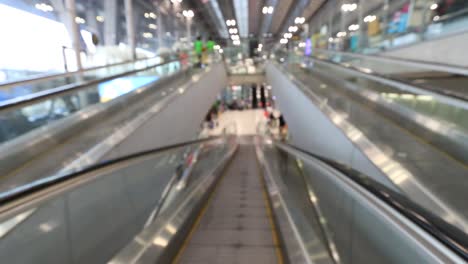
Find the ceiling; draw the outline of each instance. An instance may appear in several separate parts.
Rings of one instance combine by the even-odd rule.
[[[186,4],[193,8],[197,14],[197,19],[201,19],[213,35],[217,36],[217,38],[228,38],[228,27],[225,25],[225,20],[236,19],[236,27],[239,31],[241,38],[249,37],[264,37],[268,32],[272,38],[277,38],[283,35],[284,31],[293,24],[295,16],[303,16],[308,22],[323,5],[326,0],[187,0]],[[261,9],[265,6],[271,6],[275,9],[272,14],[263,14]],[[215,11],[218,6],[219,12]],[[224,23],[221,27],[219,23]]]

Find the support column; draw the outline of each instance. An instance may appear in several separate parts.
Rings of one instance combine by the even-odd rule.
[[[125,0],[125,8],[126,22],[126,26],[128,42],[130,49],[131,59],[134,60],[136,59],[136,42],[135,27],[133,9],[133,0]]]
[[[164,24],[162,14],[158,7],[157,13],[158,19],[157,17],[158,25],[158,50],[164,47]]]
[[[70,26],[70,30],[73,49],[75,53],[76,62],[77,66],[77,70],[80,71],[82,70],[81,53],[80,55],[81,50],[80,45],[80,39],[79,28],[76,22],[75,23],[76,13],[76,9],[75,0],[67,0],[65,1],[67,13],[67,19],[69,22]]]
[[[104,25],[104,44],[107,46],[113,46],[118,44],[117,41],[117,0],[105,0],[104,3],[104,16],[105,20]]]
[[[364,23],[363,18],[364,20],[364,5],[366,1],[362,0],[359,0],[358,3],[358,23],[359,27],[358,38],[359,36],[358,43],[358,50],[360,50],[364,45],[364,36],[365,38],[364,31]]]

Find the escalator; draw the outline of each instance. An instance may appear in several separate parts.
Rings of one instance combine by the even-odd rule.
[[[241,137],[228,136],[197,140],[145,151],[92,166],[82,171],[45,181],[0,196],[0,258],[8,263],[330,263],[463,263],[468,259],[467,235],[400,195],[339,163],[274,140],[268,137]]]
[[[382,80],[386,79],[402,85],[414,86],[429,91],[462,100],[468,100],[468,93],[465,88],[468,81],[468,69],[464,67],[449,65],[443,63],[432,63],[420,61],[399,59],[391,57],[367,55],[345,52],[317,49],[314,57],[318,63],[340,66],[349,71],[353,71],[356,73],[368,74],[370,73]]]
[[[137,68],[112,77],[107,77],[65,88],[59,87],[1,103],[0,108],[0,121],[2,125],[0,129],[0,190],[4,191],[33,182],[52,175],[68,173],[104,159],[110,158],[113,149],[120,145],[129,136],[160,113],[167,109],[171,102],[185,95],[195,87],[204,83],[205,77],[210,75],[211,66],[203,70],[189,67],[178,61],[169,61],[165,63],[160,63],[147,67],[139,67],[137,62],[131,66]],[[164,143],[156,140],[152,143],[146,143],[155,146]],[[222,72],[224,68],[218,68]]]
[[[360,158],[352,152],[349,165],[381,180],[382,183],[403,193],[422,206],[434,212],[447,221],[466,231],[468,227],[466,202],[467,174],[468,131],[466,115],[468,107],[466,101],[439,94],[428,93],[420,87],[414,87],[419,90],[408,91],[397,85],[384,84],[373,79],[374,75],[370,73],[354,74],[348,71],[344,73],[343,66],[315,62],[311,65],[293,63],[278,67],[279,71],[270,68],[270,76],[275,76],[281,73],[308,98],[333,125],[338,134],[344,135],[346,139],[339,148],[333,148],[337,144],[328,147],[330,158],[346,157],[346,144],[351,144],[351,150],[365,154]],[[291,130],[295,130],[297,137],[292,137],[292,143],[299,147],[308,138],[322,137],[330,131],[319,128],[322,124],[316,124],[311,132],[301,138],[299,128],[304,129],[303,122],[308,117],[298,117],[296,122],[291,122]],[[290,90],[276,94],[285,109],[295,100],[292,95],[289,101],[281,102]],[[291,113],[285,113],[287,119],[292,120],[301,113],[291,108]],[[280,86],[275,87],[276,77],[271,77],[270,81],[273,85],[273,89],[281,90]],[[318,143],[307,148],[320,147]],[[381,64],[381,68],[391,66]]]
[[[241,145],[237,153],[227,168],[207,203],[198,217],[188,238],[173,263],[284,263],[275,225],[271,214],[270,205],[266,195],[255,154],[255,149],[253,145]]]

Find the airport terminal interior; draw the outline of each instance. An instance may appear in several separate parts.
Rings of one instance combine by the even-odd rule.
[[[254,264],[295,263],[318,264],[376,264],[468,263],[468,0],[0,0],[0,263],[17,264],[125,264],[129,263]]]

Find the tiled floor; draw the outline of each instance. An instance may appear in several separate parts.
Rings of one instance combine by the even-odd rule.
[[[262,185],[260,181],[259,172],[253,146],[241,145],[238,152],[215,191],[213,199],[209,203],[207,208],[195,232],[189,241],[179,260],[179,263],[203,264],[216,263],[228,264],[233,263],[266,263],[270,264],[279,263],[276,252],[278,246],[274,244],[272,229],[268,216],[262,192]]]

